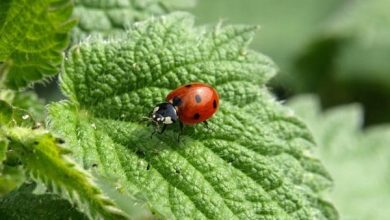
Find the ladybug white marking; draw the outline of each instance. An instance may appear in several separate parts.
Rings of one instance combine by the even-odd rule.
[[[173,122],[171,117],[169,116],[164,118],[164,122],[162,123],[167,124],[172,124]]]

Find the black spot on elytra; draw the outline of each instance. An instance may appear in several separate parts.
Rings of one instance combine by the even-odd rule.
[[[148,162],[146,169],[147,170],[151,169],[150,168],[150,164]]]
[[[199,113],[195,113],[193,116],[194,120],[195,118],[196,120],[200,118],[200,114]]]
[[[196,102],[199,103],[200,103],[202,99],[201,98],[199,95],[196,95],[195,98]]]
[[[213,108],[216,109],[217,107],[217,103],[215,99],[213,102]]]
[[[182,100],[178,97],[176,95],[173,99],[172,104],[175,106],[180,106],[182,104]]]
[[[98,167],[98,164],[94,163],[92,165],[93,169],[94,168]]]
[[[188,88],[193,87],[191,86],[193,85],[189,84],[184,87]]]

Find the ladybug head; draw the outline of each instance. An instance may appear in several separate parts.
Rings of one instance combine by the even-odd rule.
[[[156,123],[159,124],[171,124],[175,122],[178,118],[177,112],[173,104],[169,103],[161,103],[156,106],[151,114],[151,120]]]

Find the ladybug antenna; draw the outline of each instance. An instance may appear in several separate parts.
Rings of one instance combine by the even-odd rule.
[[[151,117],[142,116],[138,121],[138,123],[143,122],[152,122],[153,121]],[[150,124],[151,123],[148,123],[148,127]]]
[[[141,120],[152,121],[152,118],[151,117],[143,116],[142,116]]]

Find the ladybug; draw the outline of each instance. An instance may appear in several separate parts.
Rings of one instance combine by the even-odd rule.
[[[219,105],[219,96],[216,90],[210,85],[203,83],[189,83],[175,89],[168,94],[166,98],[166,102],[157,105],[150,114],[150,120],[157,125],[157,128],[152,135],[156,132],[160,125],[164,125],[163,126],[159,133],[163,133],[167,126],[167,125],[172,124],[178,121],[180,126],[180,130],[183,131],[183,125],[194,125],[202,122],[208,125],[206,120],[213,116],[218,109]]]

